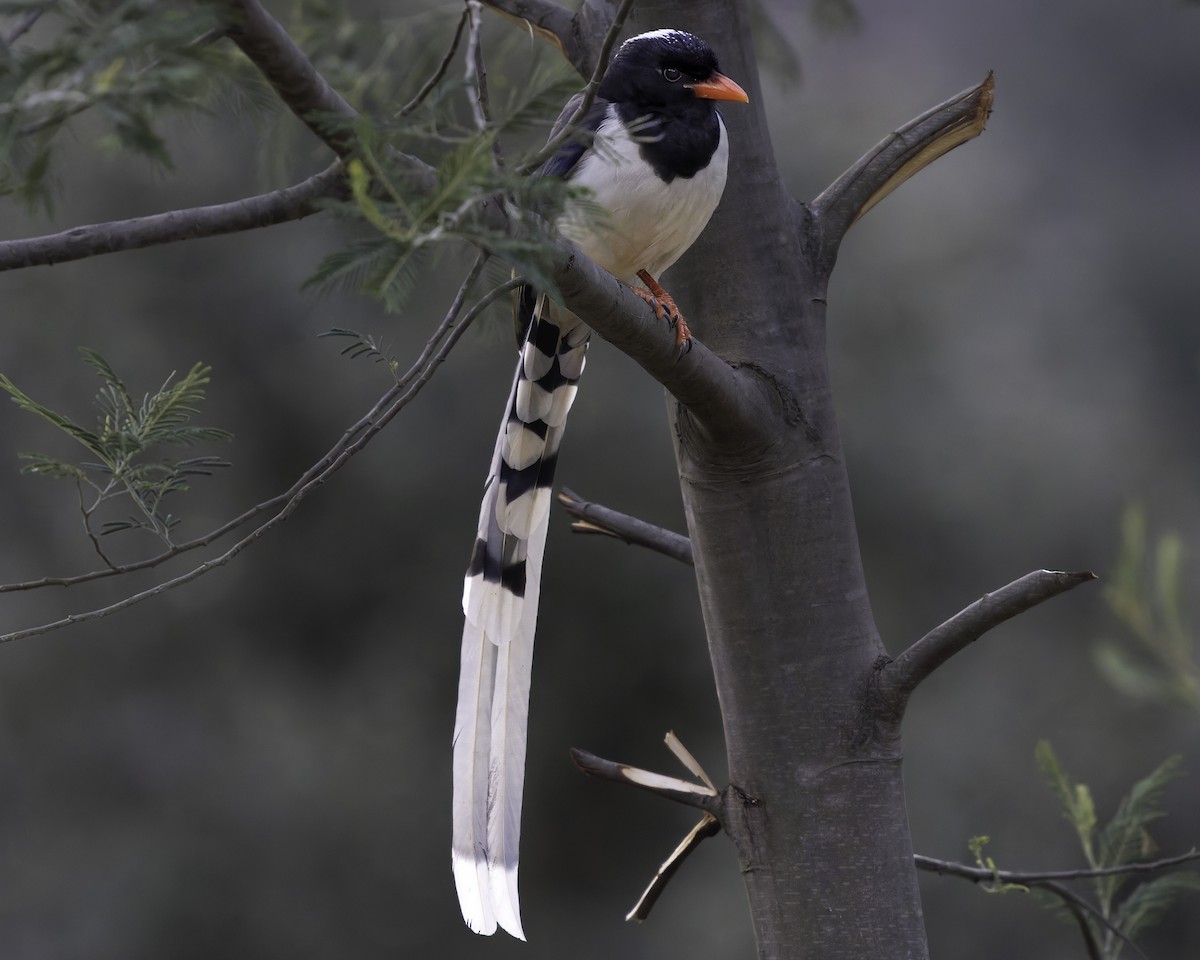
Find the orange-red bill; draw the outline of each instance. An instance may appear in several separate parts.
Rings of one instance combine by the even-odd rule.
[[[702,82],[689,85],[695,96],[707,99],[740,102],[749,102],[749,97],[740,85],[731,79],[719,73],[715,73],[707,80]]]

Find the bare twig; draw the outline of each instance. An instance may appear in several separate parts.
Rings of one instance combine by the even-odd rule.
[[[575,518],[571,525],[572,531],[585,534],[600,534],[616,538],[627,544],[645,547],[688,565],[694,565],[691,543],[687,537],[654,525],[604,506],[587,501],[571,490],[562,487],[557,498],[568,514]]]
[[[1061,880],[1078,880],[1118,874],[1142,873],[1165,869],[1199,859],[1200,852],[1192,851],[1186,854],[1153,862],[1133,864],[1110,868],[1047,872],[1031,872],[995,870],[918,855],[913,856],[917,869],[942,875],[959,877],[977,883],[1000,882],[1040,888],[1058,896],[1077,918],[1085,932],[1085,940],[1090,932],[1081,918],[1079,911],[1091,917],[1141,956],[1146,956],[1127,935],[1117,927],[1094,905],[1062,884]]]
[[[966,647],[989,630],[1045,601],[1087,582],[1097,579],[1095,573],[1040,570],[1032,572],[981,598],[924,636],[893,661],[883,667],[879,682],[880,694],[901,714],[908,697],[916,686],[953,655]]]
[[[573,762],[583,773],[599,778],[634,786],[670,800],[700,809],[718,818],[722,802],[720,793],[706,784],[695,784],[678,778],[652,772],[626,764],[608,760],[577,748],[570,748],[570,755]]]
[[[576,134],[578,124],[591,108],[607,67],[611,52],[634,0],[622,0],[607,31],[590,78],[583,90],[580,103],[558,133],[552,137],[539,153],[522,168],[522,173],[531,173],[537,169],[563,145]]]
[[[955,147],[979,135],[983,130],[991,110],[994,96],[994,81],[990,72],[983,82],[934,107],[897,129],[856,162],[810,204],[812,212],[823,223],[822,242],[830,254],[835,253],[843,237],[851,225],[906,180]]]
[[[706,813],[695,825],[668,856],[656,873],[633,907],[625,916],[626,921],[642,921],[647,919],[654,905],[669,882],[689,855],[699,846],[702,841],[721,832],[721,824],[713,815]]]
[[[43,14],[46,9],[38,9],[26,13],[12,28],[3,39],[4,44],[10,46],[33,27]]]
[[[324,171],[292,186],[260,195],[220,204],[174,211],[126,220],[75,227],[59,233],[33,238],[0,242],[0,271],[72,261],[88,257],[180,241],[243,231],[300,219],[319,211],[319,200],[342,196],[344,192],[341,164],[335,163]]]
[[[459,319],[457,315],[469,283],[463,284],[450,311],[408,372],[376,402],[368,414],[346,432],[343,438],[295,487],[279,511],[221,554],[178,576],[104,607],[69,616],[56,621],[0,635],[0,643],[36,636],[73,624],[106,617],[194,580],[227,563],[289,517],[304,500],[364,447],[419,393],[475,318],[493,301],[523,281],[515,278],[490,291]],[[468,281],[477,276],[482,264],[482,257],[472,269]]]
[[[721,818],[726,798],[715,786],[712,780],[672,730],[664,737],[666,745],[687,770],[702,783],[697,784],[604,759],[576,748],[571,748],[570,755],[579,769],[589,775],[632,785],[683,804],[700,808],[705,813],[666,858],[634,906],[624,918],[628,921],[640,921],[647,918],[654,904],[684,861],[704,839],[716,835],[722,829]],[[726,792],[745,798],[736,788],[731,787]]]
[[[1025,885],[1035,885],[1047,882],[1088,880],[1107,876],[1132,875],[1157,872],[1190,863],[1200,861],[1200,851],[1192,850],[1185,853],[1158,860],[1126,864],[1107,868],[1090,868],[1056,871],[1027,871],[993,870],[952,861],[945,861],[921,855],[914,855],[915,866],[922,870],[961,877],[979,882],[993,881]]]
[[[436,70],[409,102],[402,107],[396,114],[397,119],[406,116],[415,110],[437,86],[444,76],[456,52],[465,26],[468,18],[468,11],[465,7],[463,12],[458,21],[454,36],[450,46]]]
[[[482,7],[479,0],[467,0],[466,6],[469,23],[468,39],[465,57],[465,84],[469,101],[476,127],[482,134],[490,127],[490,119],[488,115],[485,73],[481,62],[480,24]]]

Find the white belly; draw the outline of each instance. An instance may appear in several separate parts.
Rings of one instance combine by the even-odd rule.
[[[592,189],[592,201],[608,214],[603,218],[577,205],[569,208],[558,220],[558,229],[580,247],[594,261],[622,280],[633,283],[639,270],[647,270],[656,280],[687,250],[703,230],[719,202],[725,185],[728,159],[728,142],[723,123],[718,118],[721,134],[719,144],[709,164],[692,178],[675,177],[669,184],[658,178],[638,155],[638,146],[617,118],[611,114],[599,127],[595,143],[571,176],[571,182]]]

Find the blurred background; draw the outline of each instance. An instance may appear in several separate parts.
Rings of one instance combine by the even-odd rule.
[[[6,958],[257,957],[754,957],[753,940],[733,851],[722,837],[703,844],[642,926],[620,919],[694,818],[689,811],[579,776],[566,757],[570,746],[676,773],[660,737],[673,728],[719,783],[724,776],[721,728],[690,569],[609,540],[573,538],[561,516],[551,528],[534,680],[521,878],[527,945],[473,936],[461,925],[449,870],[450,749],[461,624],[460,593],[484,475],[511,375],[511,328],[498,310],[468,334],[417,401],[289,520],[225,568],[119,615],[0,647],[0,955]],[[1121,552],[1121,516],[1140,503],[1150,552],[1163,537],[1178,537],[1184,637],[1200,622],[1196,591],[1200,472],[1200,6],[1161,0],[924,0],[916,5],[857,0],[857,25],[832,26],[779,0],[761,17],[764,95],[783,178],[797,197],[809,199],[891,129],[996,71],[996,106],[986,132],[901,188],[848,235],[829,295],[830,357],[874,613],[893,655],[979,595],[1036,568],[1093,569],[1103,578],[995,630],[922,686],[906,723],[906,783],[917,851],[967,861],[967,838],[986,833],[999,867],[1042,870],[1083,866],[1077,842],[1032,760],[1037,740],[1049,737],[1070,775],[1091,785],[1104,818],[1131,784],[1173,752],[1185,757],[1153,836],[1166,854],[1200,842],[1200,712],[1179,698],[1130,696],[1096,667],[1103,642],[1162,673],[1104,598]],[[466,261],[448,254],[432,266],[401,317],[364,298],[299,289],[347,230],[326,216],[293,225],[0,275],[0,370],[37,399],[89,423],[97,382],[75,347],[99,349],[138,396],[200,360],[214,367],[201,422],[234,430],[235,442],[201,449],[234,462],[178,502],[184,540],[283,490],[388,388],[385,367],[348,359],[320,332],[342,326],[380,336],[401,361],[417,353],[456,289]],[[288,175],[263,173],[255,123],[214,111],[167,127],[173,173],[104,150],[86,117],[64,140],[59,201],[50,216],[0,200],[0,239],[241,197],[317,172],[328,159],[298,134]],[[595,342],[560,464],[560,481],[585,496],[677,530],[684,528],[661,392],[627,358]],[[36,417],[0,402],[0,582],[79,573],[97,566],[69,483],[19,474],[18,450],[74,457],[72,446]],[[963,880],[923,876],[924,907],[933,957],[1085,957],[1075,926],[1024,895],[987,896]],[[101,606],[192,566],[182,558],[155,575],[0,596],[0,632]],[[449,42],[458,6],[353,3],[381,37],[402,17],[430,9],[427,59],[412,66],[409,95]],[[492,83],[498,97],[548,52],[500,18],[491,18]],[[1200,953],[1200,903],[1193,894],[1141,943],[1156,960]],[[113,540],[122,560],[155,552],[149,536]]]

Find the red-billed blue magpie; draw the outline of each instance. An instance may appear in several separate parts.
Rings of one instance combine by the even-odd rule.
[[[560,440],[583,367],[591,329],[544,295],[526,287],[518,299],[520,357],[489,473],[463,595],[465,617],[458,704],[454,734],[453,871],[464,920],[477,933],[492,934],[498,925],[523,940],[517,890],[518,850],[533,642],[552,482]],[[719,72],[716,55],[701,39],[679,30],[656,30],[628,39],[612,58],[592,106],[577,124],[583,136],[569,141],[534,175],[561,177],[586,188],[606,215],[601,223],[578,207],[559,216],[555,226],[598,264],[633,287],[663,317],[675,324],[677,344],[685,348],[690,334],[675,304],[656,281],[697,239],[720,200],[726,180],[729,142],[715,101],[749,101],[742,88]],[[582,101],[578,96],[567,103],[551,138],[570,120]]]

